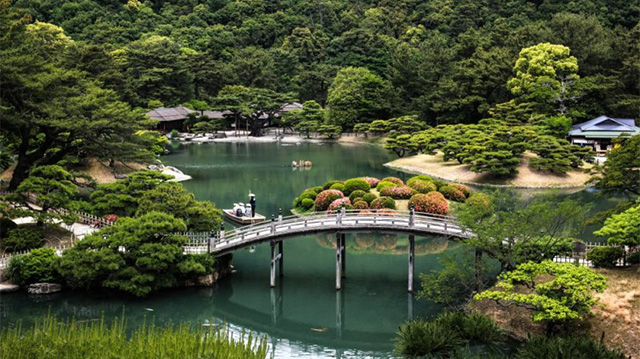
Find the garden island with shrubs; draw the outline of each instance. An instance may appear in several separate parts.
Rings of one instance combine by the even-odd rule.
[[[315,212],[327,211],[332,212],[342,208],[362,211],[407,210],[413,206],[415,212],[438,215],[448,215],[453,210],[451,203],[464,203],[469,200],[477,203],[488,202],[488,198],[482,193],[474,193],[468,186],[460,184],[447,182],[422,175],[409,178],[405,183],[402,179],[395,177],[387,177],[380,179],[368,176],[352,178],[345,180],[330,180],[321,185],[305,189],[292,201],[293,213],[299,215]]]

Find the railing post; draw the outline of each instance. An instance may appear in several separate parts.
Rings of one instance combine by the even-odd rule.
[[[445,218],[444,225],[444,230],[447,231],[448,230],[447,227],[448,222]]]
[[[409,223],[409,227],[413,227],[414,225],[414,216],[415,212],[414,208],[414,204],[412,203],[410,206],[410,212]]]
[[[275,233],[275,218],[273,214],[272,213],[271,220],[271,232],[272,234]]]
[[[211,253],[212,246],[212,242],[214,247],[215,245],[215,231],[213,228],[210,233],[208,244],[208,250],[207,248],[208,253]]]
[[[225,234],[224,223],[222,223],[220,227],[220,238],[221,242],[225,237]]]
[[[282,210],[283,209],[279,208],[278,213],[278,222],[281,223],[282,223],[283,219]]]

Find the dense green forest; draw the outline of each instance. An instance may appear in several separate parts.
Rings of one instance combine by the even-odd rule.
[[[474,123],[487,116],[490,108],[511,98],[505,86],[521,49],[543,42],[566,45],[578,60],[581,92],[574,118],[582,119],[602,114],[623,117],[637,117],[640,112],[640,25],[640,6],[632,0],[510,0],[504,1],[470,0],[459,1],[447,0],[281,0],[83,0],[79,1],[17,0],[12,6],[23,9],[35,20],[60,26],[76,43],[72,60],[77,68],[88,72],[132,106],[148,107],[149,101],[158,100],[165,105],[173,105],[196,99],[210,103],[225,85],[241,85],[294,93],[300,101],[315,100],[325,106],[329,87],[339,70],[350,66],[367,68],[380,84],[377,106],[368,114],[373,119],[414,113],[428,123]]]

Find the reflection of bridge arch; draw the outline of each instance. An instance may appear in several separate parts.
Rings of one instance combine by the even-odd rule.
[[[375,211],[367,210],[342,210],[333,214],[329,212],[318,212],[302,217],[297,216],[281,217],[268,223],[256,224],[240,228],[227,232],[221,231],[217,236],[214,232],[209,236],[192,236],[192,240],[185,246],[185,253],[210,253],[216,256],[227,254],[239,249],[268,241],[271,243],[271,262],[270,283],[271,287],[275,287],[276,275],[276,262],[280,266],[280,275],[283,276],[283,242],[285,238],[296,237],[318,233],[336,233],[336,289],[340,290],[345,272],[346,264],[345,232],[380,232],[407,233],[409,237],[408,259],[409,265],[408,292],[413,292],[414,253],[415,249],[414,235],[421,236],[439,234],[450,237],[467,238],[472,235],[458,225],[453,217],[416,213],[412,210],[408,211],[379,210]],[[279,247],[276,254],[276,243]]]

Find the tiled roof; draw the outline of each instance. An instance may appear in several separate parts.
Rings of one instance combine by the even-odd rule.
[[[597,133],[602,136],[607,132],[607,137],[616,137],[622,133],[627,133],[632,135],[636,134],[640,134],[640,127],[635,126],[635,120],[627,118],[613,118],[605,116],[601,116],[586,122],[574,125],[569,133],[569,136],[584,136],[588,134],[593,134]]]
[[[147,113],[148,116],[154,119],[158,120],[162,122],[171,121],[183,120],[187,118],[188,114],[196,112],[192,110],[183,106],[180,106],[172,108],[165,108],[163,107],[155,109]]]

